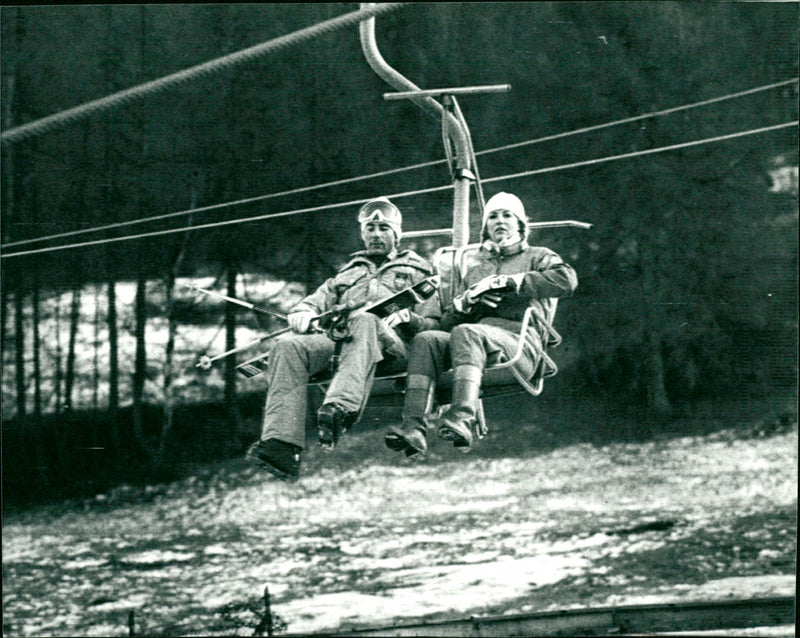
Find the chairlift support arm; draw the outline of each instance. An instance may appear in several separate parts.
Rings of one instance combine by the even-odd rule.
[[[375,35],[375,18],[371,17],[360,22],[359,30],[362,50],[369,65],[382,79],[399,91],[414,93],[408,98],[418,106],[444,123],[449,138],[453,144],[455,151],[453,222],[453,244],[458,247],[469,243],[469,194],[470,182],[473,177],[469,133],[455,115],[447,110],[443,105],[431,97],[419,94],[420,88],[389,65],[379,51]],[[368,9],[376,3],[361,3],[361,9]]]

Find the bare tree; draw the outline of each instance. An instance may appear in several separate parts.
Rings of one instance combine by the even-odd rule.
[[[107,284],[107,318],[109,350],[109,393],[108,408],[113,418],[119,407],[119,376],[118,353],[118,335],[116,301],[116,282],[113,277]]]
[[[167,317],[168,331],[163,369],[163,385],[164,409],[158,456],[157,460],[159,464],[163,464],[167,457],[168,447],[172,433],[174,416],[174,393],[172,385],[173,377],[173,356],[175,343],[176,325],[174,302],[174,292],[175,282],[186,252],[189,236],[188,230],[184,235],[174,253],[169,270],[165,279],[165,313]],[[190,209],[197,207],[197,192],[194,182],[190,186]],[[191,215],[186,225],[191,226]]]
[[[73,410],[73,404],[75,380],[75,354],[78,326],[80,322],[80,315],[81,293],[80,287],[76,284],[73,288],[72,292],[70,309],[69,330],[69,336],[65,377],[64,407],[67,412]]]
[[[33,341],[32,345],[33,355],[34,408],[34,414],[37,419],[42,415],[41,372],[40,358],[41,354],[40,331],[40,268],[38,260],[32,267],[32,325]],[[30,218],[34,228],[38,228],[39,214],[39,188],[35,172],[31,170],[24,182],[29,186],[25,189],[28,194],[27,203]],[[28,153],[30,160],[27,164],[32,168],[35,164],[34,155],[37,145],[34,140]]]
[[[26,415],[26,394],[25,363],[24,324],[23,320],[24,308],[24,294],[22,290],[17,289],[14,294],[15,336],[15,359],[16,381],[16,405],[17,415],[20,419]]]
[[[97,410],[99,406],[99,394],[100,372],[99,352],[100,344],[99,334],[100,316],[100,297],[99,293],[100,289],[99,285],[95,284],[93,289],[94,293],[93,297],[94,305],[93,336],[93,368],[92,391],[92,404],[93,410]]]
[[[54,383],[55,410],[56,414],[60,414],[63,406],[62,399],[62,367],[61,363],[62,359],[61,338],[61,295],[59,291],[55,298],[54,322],[55,338],[55,360]]]
[[[233,422],[233,430],[238,430],[238,411],[236,407],[236,355],[234,354],[225,359],[224,378],[224,401],[229,417]],[[225,307],[226,344],[225,351],[233,350],[236,346],[236,331],[237,317],[235,305],[228,303]],[[231,255],[228,260],[227,281],[227,296],[235,298],[237,294],[238,265]]]
[[[132,392],[133,410],[133,428],[134,434],[141,448],[152,461],[157,454],[144,431],[144,393],[147,371],[146,342],[145,338],[147,317],[146,299],[147,277],[145,270],[146,264],[146,246],[140,244],[137,248],[137,277],[135,307],[135,357]],[[140,28],[140,44],[139,77],[143,79],[146,59],[146,7],[142,4],[139,8]],[[147,147],[144,111],[140,108],[138,112],[138,139],[141,156],[145,156]],[[144,208],[146,199],[144,186],[140,174],[139,205]]]
[[[32,294],[32,307],[33,357],[34,393],[34,414],[38,420],[42,413],[41,380],[40,352],[41,348],[40,339],[40,297],[38,268],[34,267],[34,284]]]
[[[14,292],[16,401],[17,417],[22,417],[26,414],[23,314],[23,294],[19,287],[21,282],[16,281],[17,288]],[[15,123],[18,106],[17,65],[19,46],[23,28],[23,19],[20,10],[16,9],[13,33],[13,45],[16,50],[7,68],[5,88],[6,96],[4,103],[5,108],[2,116],[4,129],[10,129]],[[18,206],[16,199],[16,156],[14,148],[4,149],[4,174],[6,178],[3,190],[3,204],[6,214],[7,227],[13,227]],[[4,228],[3,238],[6,239],[6,232]]]
[[[112,440],[116,445],[119,435],[115,417],[119,405],[118,334],[116,300],[116,270],[109,266],[114,263],[112,248],[106,246],[104,257],[107,276],[107,315],[109,358],[109,389],[108,407],[112,423]],[[104,192],[104,199],[106,214],[111,222],[116,221],[117,215],[116,207],[118,203],[115,148],[116,121],[113,108],[105,114],[104,155],[106,182]],[[112,94],[118,87],[115,79],[120,57],[116,49],[118,43],[114,28],[114,7],[110,5],[105,7],[107,26],[106,42],[103,61],[103,68],[106,90]]]
[[[146,305],[146,288],[147,280],[141,269],[137,279],[135,302],[135,356],[132,389],[133,415],[133,429],[137,440],[145,452],[150,454],[151,448],[144,433],[144,414],[143,399],[146,376],[146,322],[147,318]]]

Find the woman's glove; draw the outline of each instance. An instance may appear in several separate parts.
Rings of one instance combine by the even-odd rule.
[[[454,299],[454,306],[461,312],[468,312],[473,305],[481,303],[491,308],[496,308],[505,294],[518,292],[524,273],[513,275],[493,275],[486,277],[471,287],[460,296]]]
[[[410,322],[411,318],[411,311],[407,308],[405,308],[394,312],[384,318],[384,322],[388,327],[392,328],[398,325]]]

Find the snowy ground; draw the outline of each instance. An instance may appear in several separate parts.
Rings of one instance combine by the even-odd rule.
[[[236,461],[218,467],[212,474],[154,488],[133,498],[131,488],[121,488],[73,508],[28,511],[3,521],[3,633],[7,636],[128,636],[128,613],[133,610],[139,635],[251,635],[262,614],[264,586],[268,586],[274,611],[294,634],[460,616],[644,602],[792,595],[795,590],[797,478],[797,428],[787,431],[763,438],[740,439],[721,432],[711,435],[603,445],[579,444],[504,458],[444,454],[426,462],[367,462],[336,467],[329,461],[355,444],[347,440],[332,455],[308,454],[301,481],[288,486]]]

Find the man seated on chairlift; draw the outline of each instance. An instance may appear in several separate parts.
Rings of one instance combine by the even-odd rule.
[[[377,363],[386,358],[405,360],[406,346],[415,333],[438,325],[440,303],[436,294],[414,308],[399,310],[382,319],[373,314],[356,312],[359,307],[384,299],[433,275],[433,268],[428,262],[411,250],[397,250],[402,234],[402,216],[400,210],[386,198],[381,197],[367,202],[359,211],[358,220],[365,250],[355,253],[336,275],[326,281],[291,310],[287,318],[292,332],[276,342],[270,352],[267,373],[268,390],[260,439],[249,448],[245,458],[282,480],[293,481],[298,478],[301,452],[305,444],[307,398],[307,385],[311,375],[330,369],[332,356],[337,355],[338,365],[318,414],[319,442],[325,449],[333,449],[345,431],[355,423],[370,392]],[[315,318],[337,306],[354,309],[346,319],[345,334],[335,342],[330,331],[308,333],[319,328]]]
[[[552,298],[569,297],[577,287],[577,273],[549,248],[529,246],[527,242],[528,222],[523,204],[515,195],[502,192],[493,196],[484,207],[481,235],[482,243],[478,249],[465,252],[461,268],[455,268],[456,286],[454,299],[442,316],[440,329],[416,334],[409,351],[402,425],[390,427],[385,437],[385,444],[392,450],[404,452],[408,456],[427,452],[426,415],[431,411],[437,382],[444,371],[453,368],[452,404],[439,421],[437,434],[463,452],[470,451],[476,421],[483,373],[488,364],[510,359],[516,351],[523,314],[529,306],[550,324],[556,308]],[[533,323],[528,329],[521,364],[533,372],[539,363],[541,346],[546,337]]]

